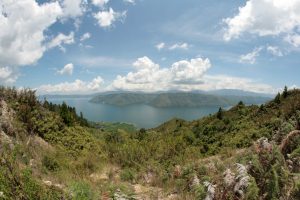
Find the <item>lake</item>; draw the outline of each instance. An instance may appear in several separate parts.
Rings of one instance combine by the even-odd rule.
[[[133,124],[138,128],[153,128],[173,118],[179,118],[191,121],[208,115],[214,113],[218,111],[219,107],[208,107],[186,108],[187,107],[158,108],[147,105],[138,105],[120,106],[116,106],[104,104],[97,104],[89,102],[90,98],[47,98],[48,101],[56,104],[60,104],[64,101],[70,106],[75,107],[78,113],[81,112],[83,113],[84,117],[91,121],[98,122],[123,122]]]

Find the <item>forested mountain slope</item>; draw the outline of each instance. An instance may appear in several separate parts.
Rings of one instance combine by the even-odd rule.
[[[300,193],[300,124],[300,90],[285,91],[269,103],[259,106],[247,106],[242,102],[227,111],[220,109],[218,113],[192,122],[176,119],[169,121],[154,129],[147,130],[143,129],[136,131],[129,129],[123,130],[121,125],[108,125],[88,122],[82,115],[77,115],[75,109],[65,104],[59,105],[54,105],[48,102],[39,102],[34,92],[30,90],[22,90],[0,87],[0,199],[163,199],[299,199]]]
[[[222,95],[205,93],[172,92],[152,93],[130,93],[122,92],[124,93],[100,94],[93,97],[90,101],[94,103],[99,103],[119,106],[123,106],[137,104],[146,104],[155,107],[188,107],[211,106],[223,106],[221,107],[231,106],[236,104],[240,101],[242,101],[246,104],[261,104],[267,102],[271,98],[266,96],[259,96],[259,94],[254,93],[248,96],[243,95],[249,93],[242,93],[242,91],[240,96],[236,92],[234,96],[223,92]]]

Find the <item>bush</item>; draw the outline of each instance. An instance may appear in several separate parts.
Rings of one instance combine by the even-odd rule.
[[[70,187],[70,192],[73,200],[92,200],[94,196],[93,192],[88,184],[83,182],[74,182]]]
[[[206,191],[205,187],[201,184],[199,185],[196,187],[195,187],[194,191],[196,199],[199,200],[205,199],[206,195]]]
[[[57,171],[59,169],[59,165],[57,161],[56,162],[55,158],[51,157],[47,155],[43,157],[42,162],[43,166],[48,170],[54,172],[52,171]]]
[[[124,181],[133,182],[135,179],[135,172],[131,169],[127,168],[123,170],[122,171],[120,175],[121,180]]]
[[[23,184],[23,192],[26,198],[24,199],[41,199],[41,195],[43,194],[42,189],[42,188],[32,177],[32,173],[30,169],[24,169],[26,170],[22,171],[21,177]]]

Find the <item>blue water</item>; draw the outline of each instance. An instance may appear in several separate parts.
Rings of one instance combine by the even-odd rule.
[[[91,121],[100,122],[100,121],[107,122],[124,122],[132,124],[139,128],[152,128],[157,126],[173,118],[179,118],[191,121],[202,117],[218,111],[219,107],[208,107],[186,108],[184,107],[180,108],[176,107],[168,108],[157,108],[146,105],[115,106],[103,104],[97,104],[89,102],[89,98],[50,98],[46,100],[56,104],[60,104],[64,101],[69,105],[76,108],[77,112],[82,112],[85,118]]]

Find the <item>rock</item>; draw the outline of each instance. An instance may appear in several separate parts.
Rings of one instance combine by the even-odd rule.
[[[176,165],[174,169],[174,170],[173,174],[175,178],[179,178],[181,176],[182,172],[181,166],[180,165]]]
[[[154,175],[152,174],[154,173],[148,172],[147,173],[143,175],[143,177],[145,181],[145,183],[149,184],[153,182]]]
[[[0,192],[0,198],[5,198],[5,196],[3,192],[1,190]]]
[[[291,148],[293,141],[294,140],[298,137],[300,137],[300,132],[299,130],[295,130],[295,131],[290,132],[286,137],[281,143],[280,147],[281,151],[284,154],[282,155],[290,154],[292,150],[293,150],[295,149],[291,149]]]
[[[192,189],[195,188],[200,185],[200,181],[197,175],[195,174],[190,185],[191,190]]]
[[[264,151],[266,151],[271,152],[272,148],[272,145],[269,143],[267,138],[263,137],[259,139],[258,139],[256,143],[255,144],[256,150],[258,153]]]
[[[64,186],[60,184],[53,184],[53,186],[58,187],[56,188],[63,189],[64,187]]]
[[[0,142],[7,143],[8,144],[12,143],[12,139],[5,133],[6,132],[0,131]]]
[[[107,174],[108,173],[103,173],[99,174],[97,173],[93,173],[89,176],[92,181],[95,182],[102,180],[109,180],[109,178]]]
[[[52,186],[52,182],[47,180],[43,180],[43,183],[48,186],[51,187]]]
[[[179,195],[177,194],[172,193],[174,194],[170,194],[165,198],[168,200],[175,200],[180,199]]]
[[[53,186],[60,189],[63,189],[65,187],[63,185],[56,183],[51,182],[53,181],[46,180],[42,180],[42,181],[45,185],[49,187],[53,187]]]
[[[207,181],[206,181],[203,183],[206,188],[207,186],[207,194],[205,198],[205,200],[213,200],[215,195],[215,193],[216,185],[214,185]]]
[[[0,103],[0,130],[2,129],[6,134],[11,136],[14,135],[14,129],[12,124],[13,120],[13,116],[14,114],[13,110],[8,107],[7,103],[3,100],[1,100]]]
[[[238,174],[236,178],[236,183],[234,187],[234,191],[238,196],[243,197],[244,193],[244,190],[248,187],[250,179],[250,177],[247,172],[247,167],[241,164],[237,163],[237,168]]]
[[[29,164],[30,167],[35,168],[37,167],[37,164],[35,160],[34,159],[30,159]]]
[[[226,186],[226,187],[230,187],[234,185],[235,181],[235,174],[229,169],[227,169],[223,174],[224,178],[224,182]]]
[[[126,194],[122,193],[120,189],[116,189],[118,190],[114,193],[113,198],[115,200],[127,200],[130,199],[126,196],[128,195],[124,195]]]

